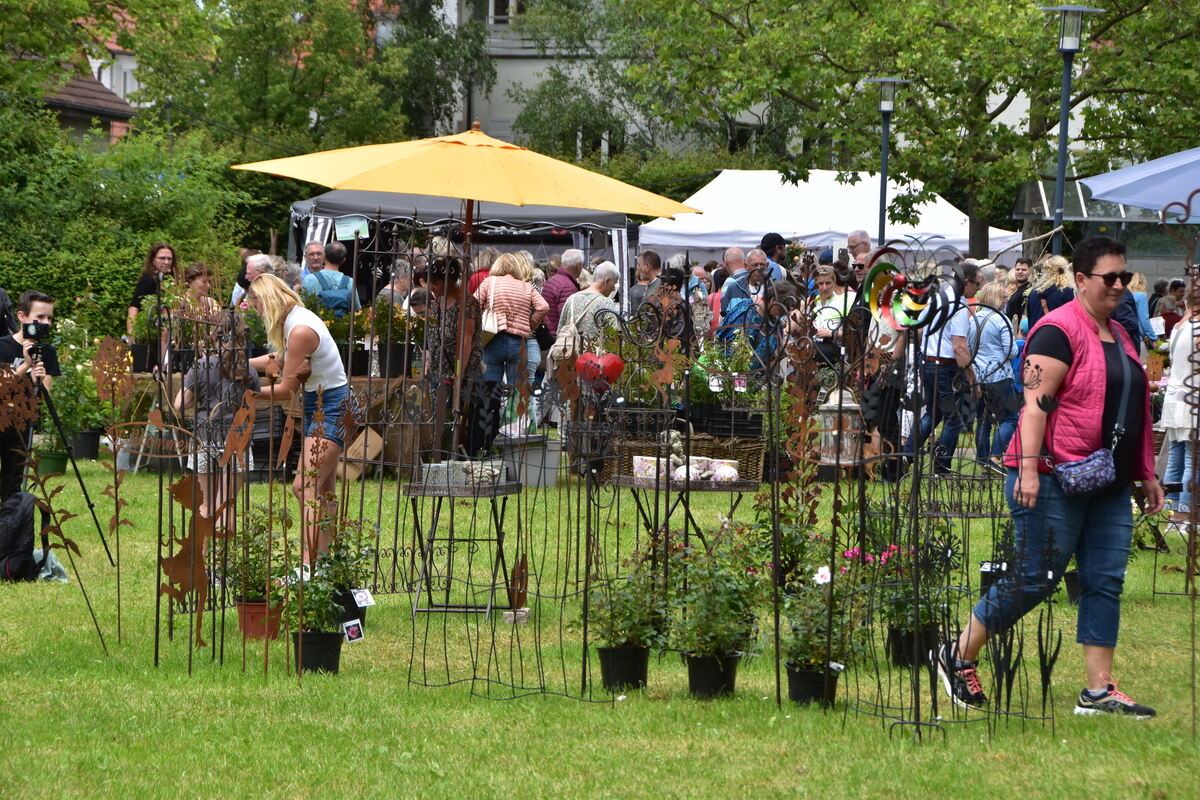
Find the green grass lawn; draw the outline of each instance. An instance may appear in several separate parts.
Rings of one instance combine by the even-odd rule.
[[[955,724],[914,744],[910,728],[891,730],[875,719],[848,711],[844,699],[831,712],[774,703],[774,664],[761,656],[740,671],[736,698],[703,703],[687,697],[686,672],[673,654],[651,660],[651,687],[616,702],[588,703],[552,695],[497,701],[473,696],[470,681],[432,689],[410,683],[427,655],[427,678],[471,676],[471,642],[490,644],[493,626],[421,615],[414,626],[407,594],[379,594],[363,642],[345,648],[340,676],[305,676],[302,686],[286,672],[284,643],[273,644],[266,676],[261,643],[243,647],[230,612],[222,666],[206,648],[188,653],[186,616],[177,618],[175,641],[162,640],[161,666],[153,667],[157,476],[132,475],[123,486],[135,525],[123,534],[123,641],[116,640],[115,581],[72,479],[60,498],[81,515],[66,526],[84,552],[77,565],[107,637],[110,655],[103,655],[77,585],[0,585],[0,670],[9,688],[0,707],[0,794],[6,797],[88,796],[489,797],[966,797],[1200,797],[1200,752],[1192,735],[1192,609],[1183,597],[1151,597],[1153,557],[1143,552],[1129,568],[1118,667],[1123,690],[1160,710],[1151,721],[1078,718],[1069,713],[1083,675],[1070,612],[1057,608],[1065,646],[1053,679],[1054,726],[1020,720]],[[572,605],[568,601],[515,632],[496,625],[498,670],[513,673],[511,637],[521,635],[526,676],[577,691],[581,654]],[[556,518],[581,512],[572,490],[543,490],[510,505],[509,518],[533,550],[558,548]],[[638,527],[632,504],[609,496],[601,511],[607,553],[630,547]],[[575,554],[554,549],[539,568],[560,583],[569,580]],[[108,473],[90,464],[84,474],[103,521],[112,508],[100,494]],[[706,526],[729,501],[713,495],[697,503],[696,515]],[[874,678],[852,672],[842,679],[862,697],[874,698]],[[470,504],[454,505],[464,521],[481,514]],[[889,673],[887,686],[903,692],[904,675]],[[753,500],[746,498],[737,518],[750,520]],[[1160,580],[1181,586],[1179,573],[1160,572]],[[369,516],[380,498],[367,496],[361,505]],[[381,503],[387,512],[395,494],[389,486]],[[492,696],[509,697],[510,689],[491,687]]]

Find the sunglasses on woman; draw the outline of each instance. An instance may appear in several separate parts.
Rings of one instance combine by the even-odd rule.
[[[1125,271],[1123,272],[1115,272],[1099,274],[1089,272],[1084,274],[1088,277],[1095,277],[1101,279],[1107,288],[1112,288],[1119,279],[1124,287],[1128,287],[1134,276],[1133,271]]]

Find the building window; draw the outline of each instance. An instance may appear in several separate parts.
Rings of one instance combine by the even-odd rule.
[[[514,16],[524,13],[524,0],[490,0],[490,5],[491,9],[490,20],[491,24],[507,24]]]

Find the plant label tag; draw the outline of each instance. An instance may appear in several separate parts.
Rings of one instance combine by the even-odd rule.
[[[715,393],[721,393],[724,389],[724,382],[722,378],[715,376],[710,376],[708,382],[709,390]]]
[[[733,388],[735,392],[740,392],[745,393],[748,389],[748,382],[746,377],[735,375],[733,378]]]
[[[354,599],[358,607],[362,608],[376,605],[370,589],[363,589],[355,589],[352,593]]]
[[[342,627],[346,643],[354,643],[362,640],[365,635],[363,625],[359,619],[356,619],[343,623]]]

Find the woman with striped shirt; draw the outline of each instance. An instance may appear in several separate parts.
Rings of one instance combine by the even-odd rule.
[[[499,331],[483,349],[484,381],[492,397],[491,421],[485,441],[485,448],[489,447],[498,430],[501,404],[498,386],[502,379],[510,386],[517,386],[519,382],[528,386],[533,378],[528,369],[527,342],[549,310],[548,304],[531,284],[522,279],[525,272],[524,258],[518,254],[506,253],[500,256],[492,266],[489,276],[478,288],[475,295],[483,310],[495,312]]]

